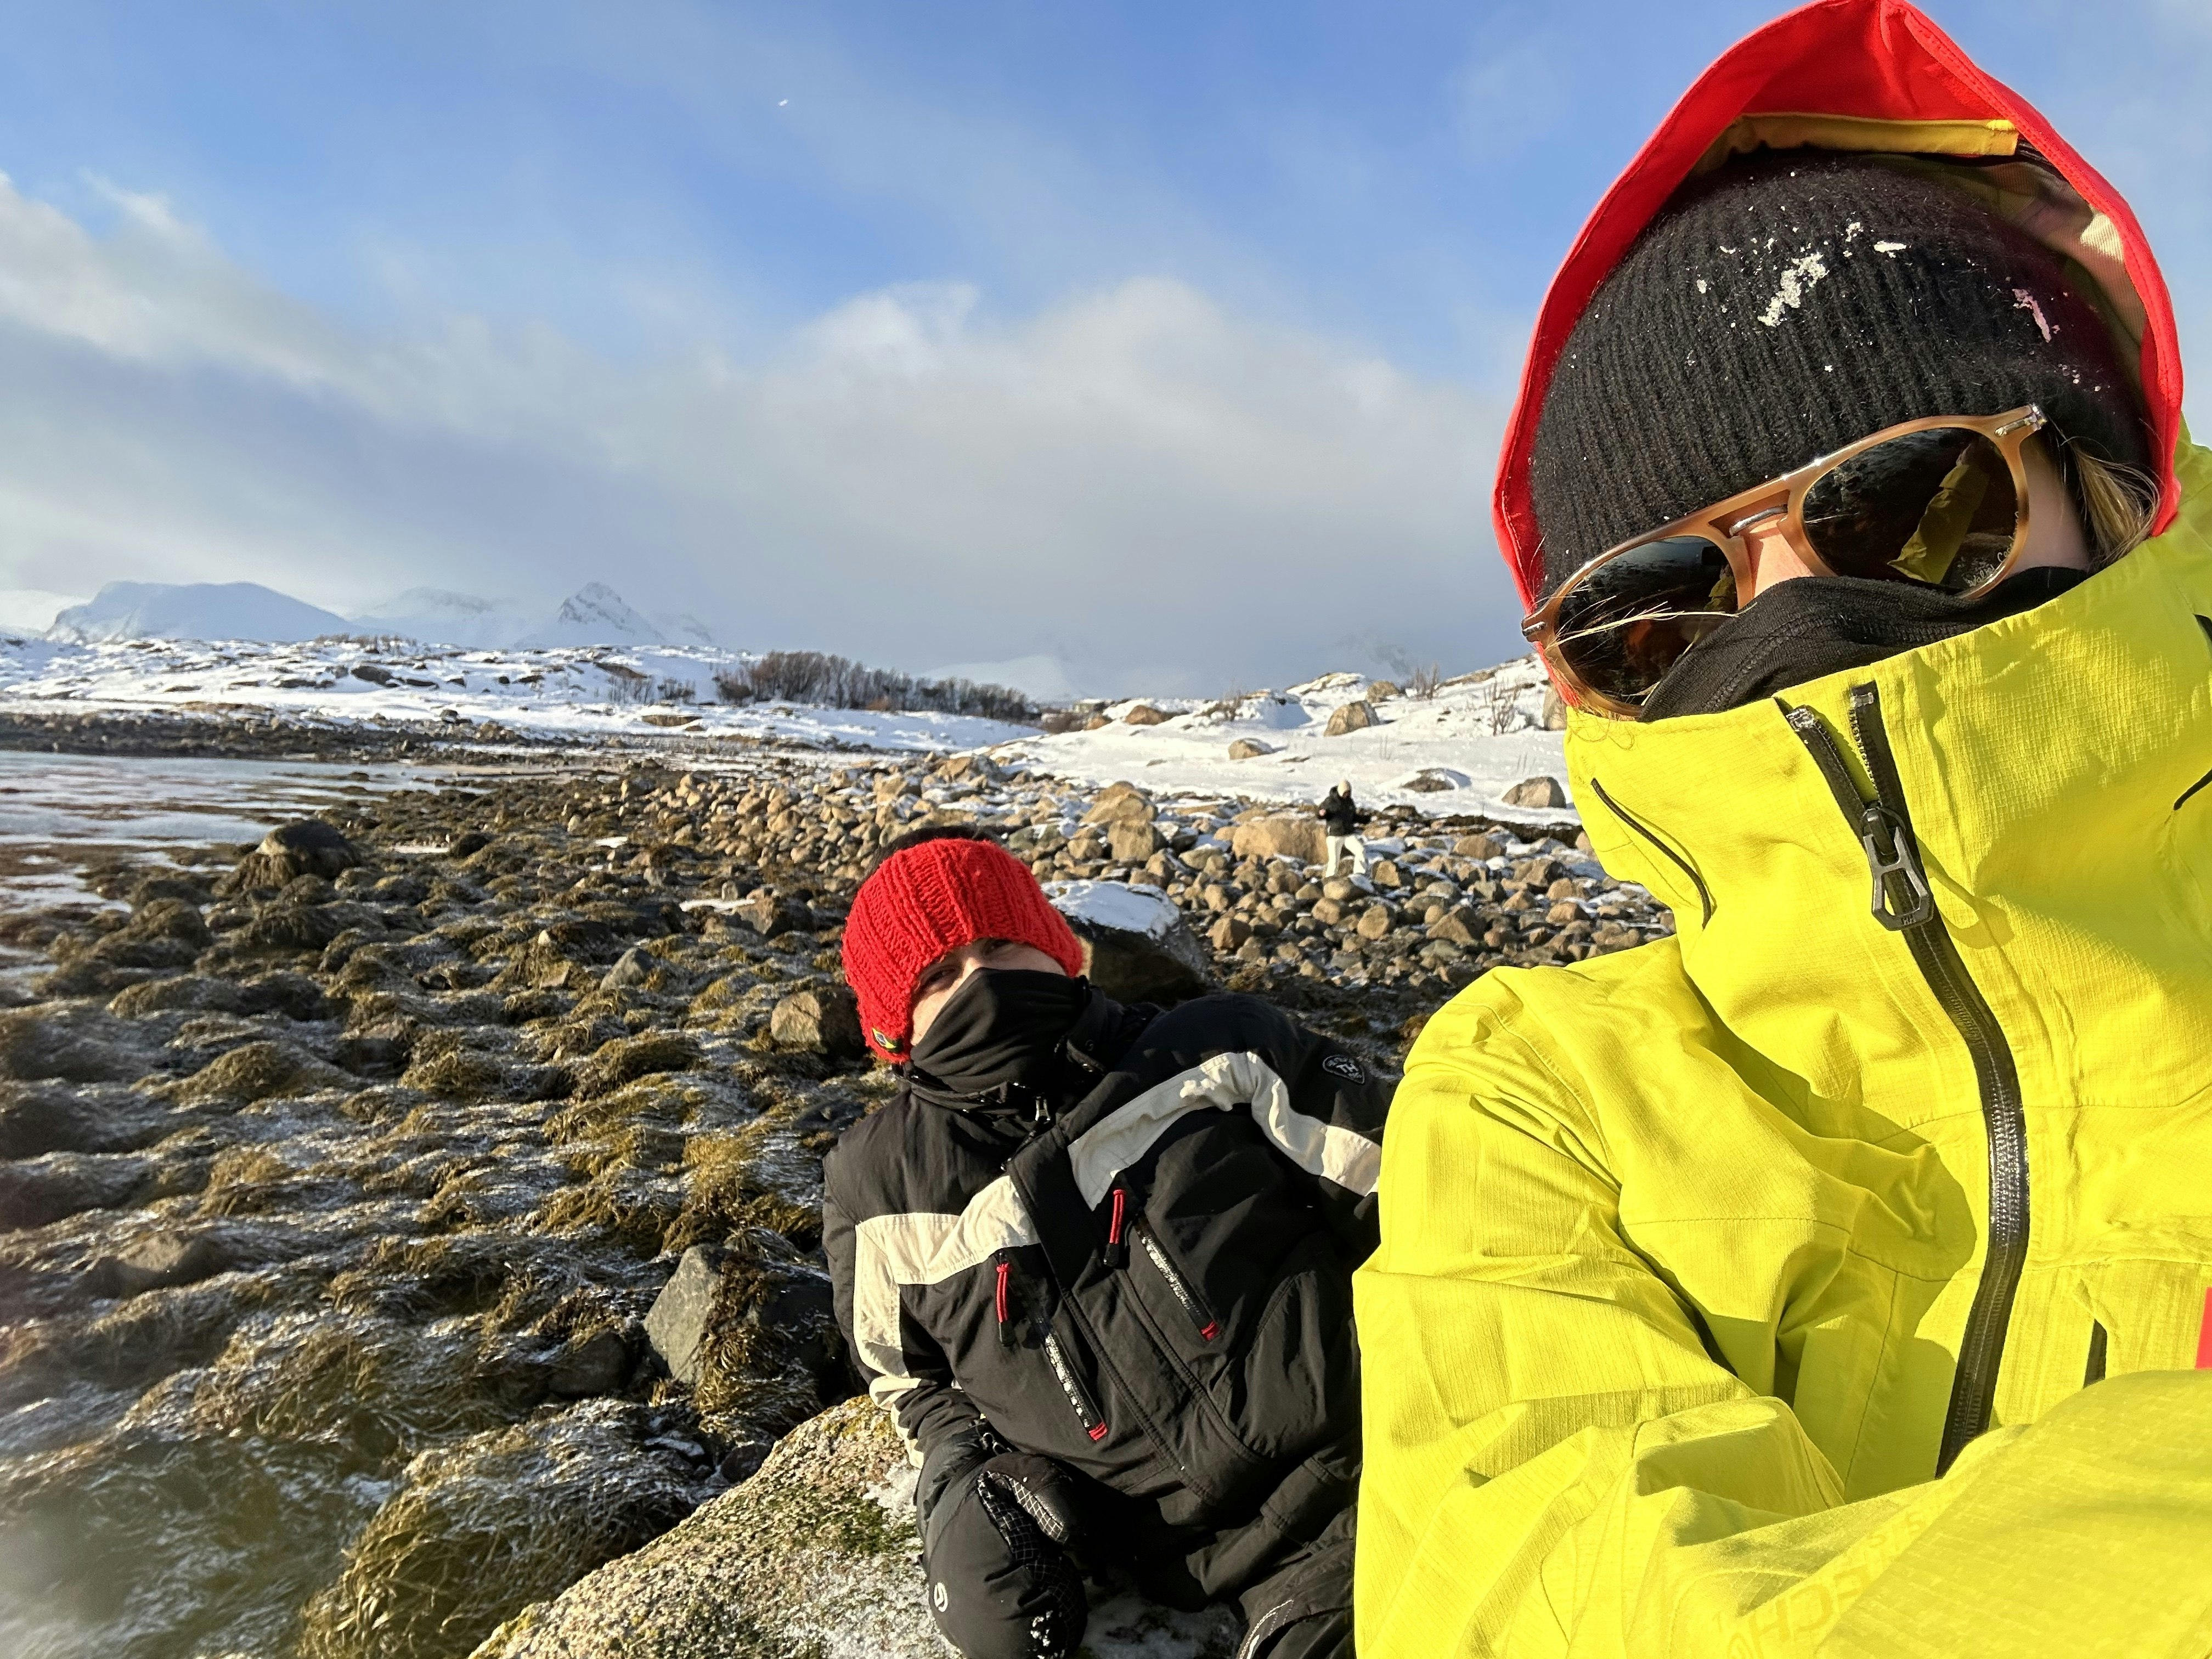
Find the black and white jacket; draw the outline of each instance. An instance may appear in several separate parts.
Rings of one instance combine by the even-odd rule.
[[[1349,1275],[1374,1246],[1380,1140],[1393,1082],[1258,998],[1213,994],[1167,1011],[1126,1010],[1095,993],[1068,1045],[1082,1075],[1042,1110],[944,1107],[907,1093],[852,1128],[826,1161],[825,1231],[841,1322],[873,1396],[894,1413],[915,1458],[981,1416],[1005,1441],[1070,1465],[1115,1495],[1110,1526],[1157,1597],[1193,1603],[1233,1593],[1284,1552],[1314,1538],[1352,1499],[1358,1459],[1358,1376]]]

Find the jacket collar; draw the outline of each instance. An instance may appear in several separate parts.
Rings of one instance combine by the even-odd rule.
[[[2053,1090],[2067,1089],[2064,1055],[2090,1043],[2095,1009],[2136,1000],[2212,1036],[2212,455],[2185,445],[2178,470],[2187,488],[2172,528],[2065,595],[2019,616],[1730,711],[1644,724],[1570,714],[1568,765],[1596,855],[1615,877],[1641,882],[1674,908],[1682,969],[1720,1025],[1826,1095],[1878,1091],[1886,1060],[1954,1044],[1901,940],[1870,915],[1872,880],[1864,848],[1784,708],[1809,708],[1835,737],[1862,795],[1873,786],[1850,734],[1853,689],[1874,687],[1941,918],[2002,1024],[2025,1038],[2046,1038]]]

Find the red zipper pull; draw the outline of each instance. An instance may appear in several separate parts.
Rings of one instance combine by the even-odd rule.
[[[1002,1255],[996,1263],[994,1296],[1000,1346],[1011,1348],[1016,1346],[1016,1334],[1011,1317],[1009,1289],[1012,1262]]]
[[[1126,1267],[1128,1260],[1128,1248],[1125,1236],[1127,1191],[1123,1186],[1118,1185],[1112,1188],[1109,1231],[1104,1255],[1105,1265],[1110,1268],[1118,1269]]]

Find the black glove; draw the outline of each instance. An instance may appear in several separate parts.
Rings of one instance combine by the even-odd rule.
[[[1087,1624],[1088,1607],[1081,1574],[1066,1552],[1081,1530],[1080,1477],[1047,1457],[1010,1450],[983,1425],[941,1445],[927,1459],[918,1492],[930,1608],[941,1633],[967,1659],[1062,1659],[1078,1648]]]

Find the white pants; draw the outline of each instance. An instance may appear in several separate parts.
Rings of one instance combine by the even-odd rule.
[[[1325,879],[1335,874],[1340,860],[1348,856],[1352,862],[1352,873],[1363,878],[1367,872],[1367,860],[1363,838],[1357,835],[1342,836],[1328,835],[1325,836],[1326,854],[1322,873]]]

